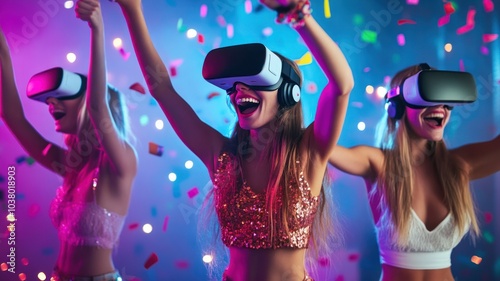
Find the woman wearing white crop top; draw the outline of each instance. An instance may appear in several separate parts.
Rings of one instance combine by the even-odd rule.
[[[129,202],[132,184],[136,174],[136,152],[127,140],[129,132],[125,104],[122,96],[117,90],[107,86],[104,46],[104,35],[102,19],[98,0],[84,0],[76,2],[76,17],[88,22],[91,32],[91,54],[86,93],[67,97],[63,99],[51,97],[44,100],[48,105],[49,112],[55,118],[55,130],[64,134],[67,150],[44,139],[26,119],[16,86],[10,53],[4,33],[0,28],[0,109],[1,117],[27,153],[43,166],[63,177],[63,186],[57,191],[57,195],[51,207],[51,216],[59,234],[60,248],[52,280],[58,281],[71,280],[75,281],[86,280],[114,281],[121,279],[113,264],[112,252],[122,228],[124,218],[128,211]]]
[[[382,273],[381,280],[430,281],[453,280],[450,258],[451,251],[468,231],[476,235],[479,231],[469,186],[469,181],[490,175],[500,170],[500,135],[490,141],[468,145],[447,151],[443,138],[443,131],[450,117],[452,107],[443,104],[424,107],[411,106],[403,99],[399,115],[389,111],[383,119],[384,134],[379,147],[359,146],[348,148],[337,146],[330,158],[330,163],[341,171],[363,177],[370,195],[369,200],[377,231],[382,265]],[[391,88],[399,87],[405,79],[420,72],[421,68],[417,65],[405,69],[397,73],[391,81]]]

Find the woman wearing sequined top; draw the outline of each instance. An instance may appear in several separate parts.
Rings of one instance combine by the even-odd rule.
[[[51,217],[57,229],[60,242],[60,249],[51,281],[73,281],[92,280],[113,281],[122,280],[112,262],[112,252],[119,238],[128,209],[132,185],[136,174],[136,152],[126,139],[129,133],[125,103],[120,93],[107,85],[104,46],[104,33],[99,0],[81,0],[76,3],[76,11],[77,17],[87,22],[91,31],[91,56],[86,92],[61,99],[50,96],[45,101],[50,113],[55,118],[55,130],[64,134],[67,150],[44,139],[26,120],[16,86],[10,53],[4,34],[0,29],[0,111],[2,119],[29,155],[43,166],[63,177],[63,185],[58,189],[56,197],[51,206]]]
[[[214,184],[213,195],[225,245],[229,248],[230,261],[222,279],[238,281],[312,280],[308,275],[305,268],[306,248],[323,233],[318,232],[310,239],[314,219],[319,218],[318,206],[326,204],[322,196],[322,186],[329,156],[336,143],[343,124],[350,92],[353,86],[353,77],[349,66],[341,51],[335,43],[319,25],[310,13],[310,1],[260,1],[265,5],[280,12],[279,19],[292,24],[318,62],[328,81],[321,94],[314,122],[304,129],[301,103],[286,105],[279,101],[281,88],[262,90],[238,81],[227,91],[238,118],[233,134],[229,139],[213,128],[202,122],[193,110],[176,91],[165,67],[151,40],[139,0],[117,0],[126,19],[137,57],[152,95],[158,102],[178,136],[205,164]],[[299,80],[297,84],[301,84],[301,75],[296,64],[290,60],[280,56],[281,62],[295,73]],[[156,72],[151,77],[151,68]]]

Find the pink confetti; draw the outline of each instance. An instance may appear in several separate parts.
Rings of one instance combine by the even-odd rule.
[[[475,22],[474,18],[476,13],[476,10],[474,9],[470,9],[467,14],[466,25],[461,27],[457,30],[457,34],[460,35],[470,31],[475,28]]]
[[[174,66],[172,66],[169,68],[170,72],[170,76],[175,77],[177,74],[177,68]]]
[[[227,37],[229,38],[233,38],[234,34],[234,28],[232,24],[228,24],[227,27]]]
[[[267,27],[262,30],[262,34],[266,37],[268,37],[272,35],[273,31],[274,30],[270,27]]]
[[[450,15],[445,15],[441,17],[438,21],[438,27],[444,26],[445,25],[449,23],[450,19]]]
[[[178,268],[181,269],[187,269],[189,266],[189,262],[184,260],[177,260],[179,261],[175,261],[177,262],[175,263]]]
[[[336,281],[344,281],[344,276],[343,275],[339,275],[335,280]]]
[[[494,9],[494,4],[492,0],[483,0],[483,5],[486,12],[492,12]]]
[[[204,44],[205,40],[204,36],[202,34],[198,34],[198,43],[203,44]]]
[[[195,187],[191,189],[187,192],[189,198],[191,199],[197,195],[199,194],[199,192],[197,188]]]
[[[460,59],[459,64],[460,71],[464,72],[465,70],[465,68],[464,63],[462,59]]]
[[[362,70],[366,73],[367,73],[371,71],[371,68],[370,67],[366,67]]]
[[[137,82],[133,84],[128,88],[130,89],[138,92],[142,94],[146,94],[145,88],[139,83]]]
[[[399,46],[404,46],[405,44],[405,38],[404,34],[399,34],[398,33],[397,40]]]
[[[169,220],[169,216],[166,216],[163,223],[162,230],[164,232],[166,232]]]
[[[144,265],[145,269],[149,269],[152,266],[158,262],[158,256],[153,252],[146,261]]]
[[[224,17],[220,15],[218,15],[216,20],[220,27],[225,27],[227,23],[226,22]]]
[[[201,18],[205,18],[207,16],[208,8],[206,4],[202,4],[200,8],[200,16]]]
[[[480,48],[482,54],[485,55],[489,55],[489,49],[485,46],[481,46],[481,50]]]
[[[129,56],[130,58],[130,53],[125,51],[123,48],[120,48],[119,51],[121,55],[124,60],[128,60]]]
[[[248,15],[249,14],[252,12],[252,4],[251,0],[246,0],[245,3],[245,11]]]
[[[455,12],[455,8],[454,8],[452,3],[450,2],[448,2],[444,4],[444,8],[446,15],[449,15]]]
[[[407,4],[410,5],[418,5],[419,4],[419,0],[407,0]]]
[[[28,259],[24,257],[24,258],[21,259],[21,263],[26,266],[29,264],[29,260]]]
[[[483,42],[485,43],[489,43],[496,40],[498,38],[498,34],[484,34],[483,37]]]
[[[128,229],[131,230],[137,229],[139,227],[139,223],[131,223],[130,225],[129,223]]]
[[[416,24],[416,22],[410,19],[401,19],[399,20],[398,21],[398,25],[411,24]]]
[[[492,222],[493,218],[493,217],[492,213],[488,212],[486,212],[484,216],[485,218],[485,222],[488,224]]]

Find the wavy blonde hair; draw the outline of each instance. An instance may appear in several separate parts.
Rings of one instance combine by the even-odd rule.
[[[388,210],[399,238],[398,244],[403,245],[407,243],[409,228],[409,220],[412,201],[412,193],[414,186],[413,179],[413,166],[418,165],[419,160],[412,157],[410,137],[413,133],[406,117],[406,111],[400,120],[390,119],[386,113],[379,126],[377,145],[383,149],[384,155],[383,173],[378,177],[377,188],[372,190],[371,195],[381,198],[379,208],[383,210]],[[451,154],[445,144],[444,140],[439,141],[428,141],[424,157],[429,156],[437,172],[439,182],[443,189],[444,201],[452,215],[460,234],[464,234],[468,224],[471,224],[470,232],[474,235],[480,234],[473,200],[469,185],[469,173],[467,165],[462,159]],[[391,88],[399,86],[403,80],[421,71],[420,67],[416,65],[402,70],[395,75],[391,82]]]
[[[65,143],[68,148],[65,158],[66,171],[64,181],[70,189],[76,185],[80,177],[95,169],[99,164],[98,162],[103,153],[99,141],[99,136],[95,134],[101,134],[101,130],[112,129],[116,130],[121,138],[127,142],[134,141],[135,138],[131,131],[129,122],[128,113],[125,100],[122,93],[114,87],[108,84],[107,89],[107,96],[108,106],[113,120],[112,124],[105,124],[109,127],[100,126],[95,128],[90,119],[87,108],[87,102],[85,96],[81,97],[77,119],[77,134],[65,134],[64,139]],[[85,163],[84,169],[80,171],[68,163],[73,156],[79,159],[78,163]]]

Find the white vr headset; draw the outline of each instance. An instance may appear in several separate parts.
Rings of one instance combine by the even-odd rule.
[[[45,102],[50,96],[61,100],[68,99],[73,99],[82,95],[86,89],[86,82],[87,78],[83,75],[66,70],[60,67],[56,67],[36,74],[30,78],[27,87],[27,96],[31,99],[46,103]]]

